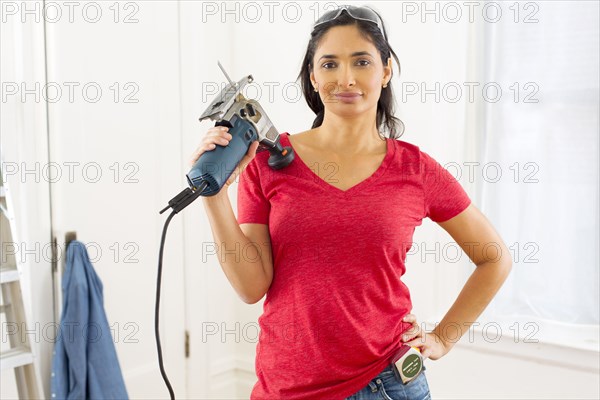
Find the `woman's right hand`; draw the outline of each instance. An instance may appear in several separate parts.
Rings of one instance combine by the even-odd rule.
[[[217,145],[223,146],[227,146],[232,138],[232,135],[228,132],[229,128],[225,126],[216,126],[209,129],[205,134],[200,144],[192,156],[189,163],[191,168],[203,153],[214,150]],[[221,191],[225,190],[225,194],[228,188],[242,172],[256,154],[259,142],[254,140],[251,144],[247,152],[240,162],[223,187]]]

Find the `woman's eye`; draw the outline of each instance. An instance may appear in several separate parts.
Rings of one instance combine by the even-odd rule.
[[[364,59],[357,61],[357,65],[362,66],[367,66],[371,64],[372,63],[368,60]],[[332,62],[327,62],[322,65],[322,67],[326,69],[330,69],[334,67],[336,63]]]

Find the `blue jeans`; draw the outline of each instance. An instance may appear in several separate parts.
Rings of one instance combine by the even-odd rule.
[[[425,374],[426,367],[423,364],[423,369],[417,377],[405,385],[400,381],[396,377],[393,370],[393,366],[390,364],[364,388],[346,399],[347,400],[431,400],[431,397],[427,380]]]

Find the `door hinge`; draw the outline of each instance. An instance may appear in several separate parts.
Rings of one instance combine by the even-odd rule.
[[[186,330],[185,333],[185,358],[189,358],[190,352],[190,338],[189,331]]]
[[[58,269],[58,251],[57,240],[55,236],[52,236],[51,245],[51,269],[53,273],[56,273]],[[63,254],[66,254],[66,250],[65,253]]]

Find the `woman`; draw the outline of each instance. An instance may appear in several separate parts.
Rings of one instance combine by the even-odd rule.
[[[314,26],[300,75],[307,103],[317,115],[311,130],[293,135],[281,134],[282,145],[294,148],[296,159],[285,169],[274,171],[267,166],[268,151],[256,154],[257,142],[253,143],[224,190],[212,197],[202,197],[218,249],[219,261],[232,286],[246,303],[255,304],[266,294],[255,364],[258,381],[252,391],[251,399],[422,399],[431,398],[425,372],[405,385],[394,377],[392,359],[404,343],[419,348],[423,357],[437,360],[446,354],[456,341],[456,326],[461,336],[483,311],[503,283],[511,267],[506,246],[485,217],[474,206],[458,182],[432,158],[416,146],[397,139],[401,122],[392,116],[392,56],[399,62],[387,41],[384,25],[378,14],[366,7],[344,7],[324,15]],[[422,331],[410,311],[412,307],[408,289],[400,280],[414,230],[426,216],[440,224],[463,249],[478,267],[441,323],[431,333]],[[210,128],[191,162],[217,145],[226,146],[231,137],[226,128]],[[226,190],[240,173],[237,221]],[[481,250],[489,243],[497,244],[498,254]],[[378,129],[388,129],[390,137],[382,137]],[[444,337],[449,326],[452,338]]]

